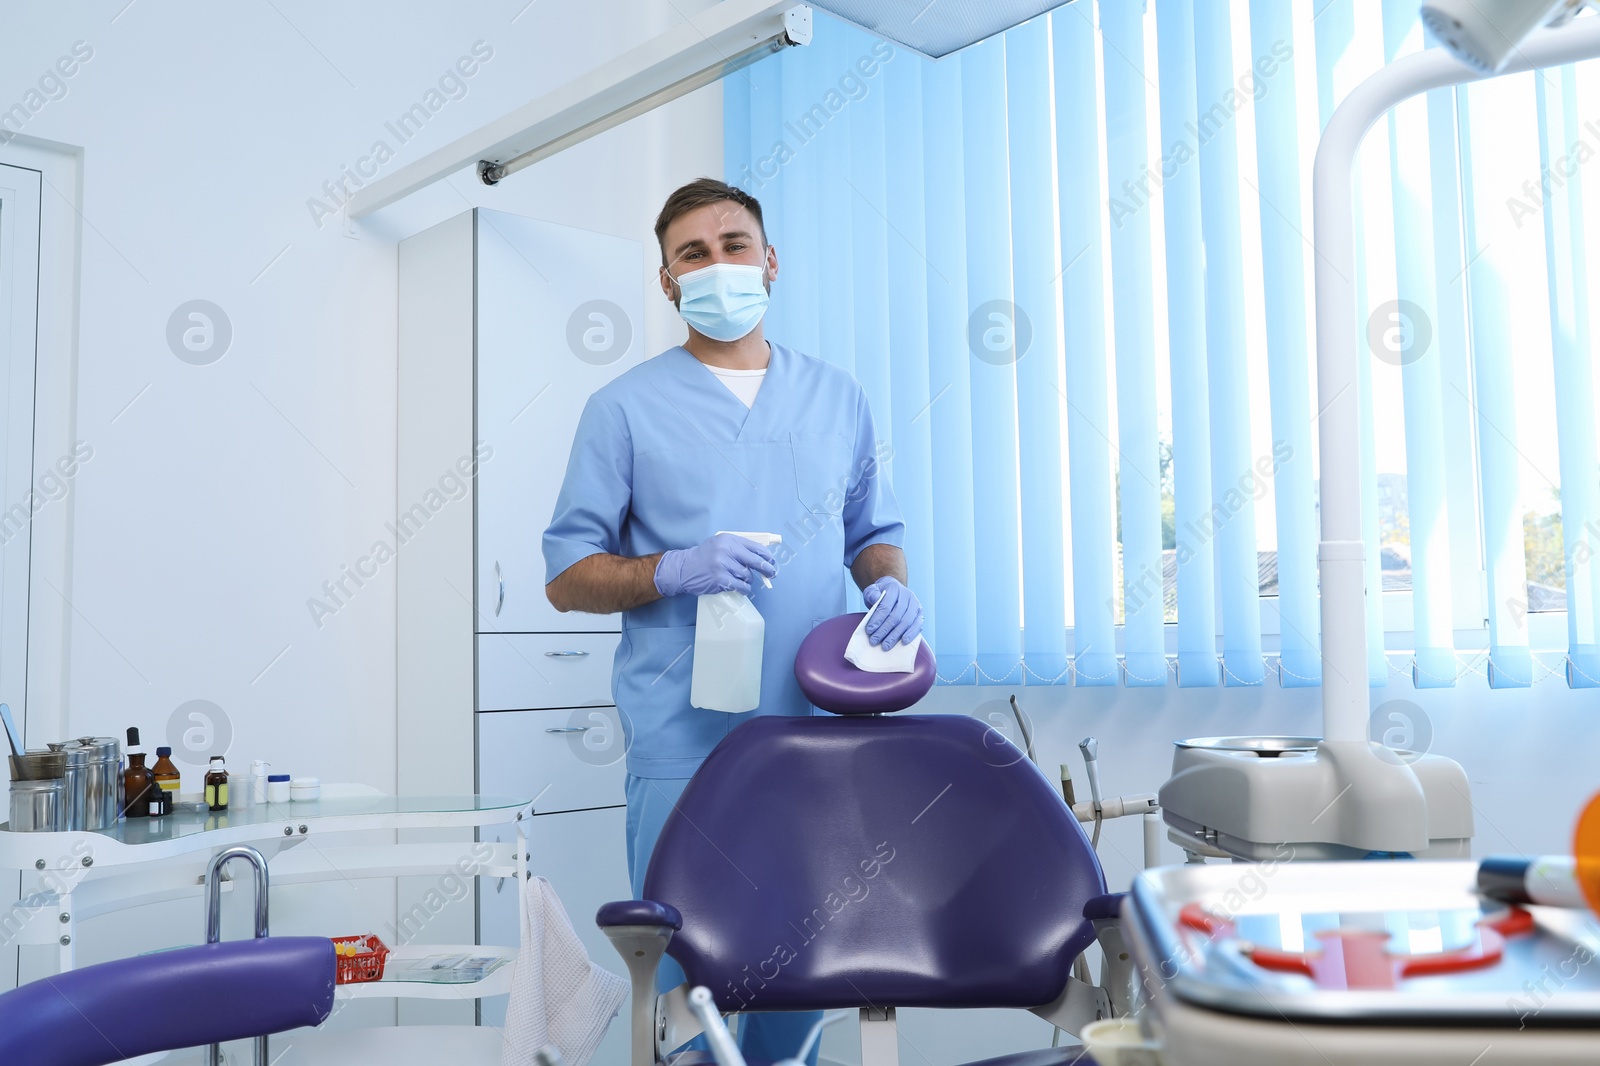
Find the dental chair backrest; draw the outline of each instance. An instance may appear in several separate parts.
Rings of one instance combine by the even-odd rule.
[[[0,1064],[25,1066],[101,1066],[148,1054],[253,1037],[321,1023],[331,1012],[336,981],[333,942],[322,937],[276,937],[188,947],[89,966],[48,977],[0,995]]]
[[[734,730],[705,760],[662,830],[645,878],[643,898],[676,906],[684,922],[667,947],[693,984],[706,985],[723,1011],[860,1007],[1033,1007],[1054,1001],[1067,983],[1072,962],[1094,937],[1084,904],[1106,891],[1101,869],[1082,831],[1048,780],[1017,749],[977,720],[957,715],[880,716],[917,702],[934,681],[934,660],[924,644],[912,674],[868,674],[843,661],[844,645],[861,615],[846,615],[818,626],[800,649],[795,673],[811,702],[842,717],[757,717]]]

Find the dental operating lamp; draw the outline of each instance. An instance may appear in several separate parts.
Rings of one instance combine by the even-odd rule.
[[[1473,825],[1468,780],[1459,764],[1436,755],[1393,751],[1370,740],[1365,555],[1361,521],[1359,348],[1357,327],[1354,163],[1362,141],[1378,120],[1399,103],[1429,90],[1600,57],[1600,18],[1583,18],[1554,29],[1540,29],[1551,17],[1564,21],[1571,6],[1541,0],[1520,4],[1474,0],[1457,4],[1441,0],[1424,8],[1441,11],[1481,8],[1495,26],[1521,25],[1526,39],[1497,38],[1489,45],[1481,35],[1459,33],[1454,44],[1400,58],[1357,86],[1334,112],[1319,142],[1313,173],[1317,370],[1321,461],[1322,537],[1319,554],[1321,596],[1323,737],[1219,737],[1179,742],[1171,776],[1158,795],[1172,840],[1191,854],[1255,859],[1348,859],[1383,853],[1436,859],[1469,855]],[[1534,14],[1519,22],[1504,17],[1513,6]]]
[[[1421,19],[1439,42],[1455,56],[1484,74],[1498,73],[1521,42],[1535,29],[1564,23],[1577,13],[1587,0],[1429,0],[1421,6]]]

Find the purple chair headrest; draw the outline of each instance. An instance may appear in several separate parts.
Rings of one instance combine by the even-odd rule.
[[[913,672],[907,673],[875,673],[859,669],[844,658],[846,646],[864,614],[860,612],[839,616],[819,624],[803,641],[795,659],[795,674],[802,691],[810,702],[820,709],[842,715],[876,714],[902,710],[918,702],[932,688],[936,675],[935,658],[925,641],[918,646]]]

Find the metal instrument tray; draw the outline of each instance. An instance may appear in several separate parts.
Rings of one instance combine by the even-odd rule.
[[[1142,959],[1145,982],[1158,982],[1181,1001],[1218,1011],[1283,1020],[1408,1024],[1434,1022],[1511,1027],[1596,1025],[1600,1015],[1600,921],[1589,911],[1530,906],[1533,931],[1505,938],[1498,962],[1450,973],[1400,978],[1394,987],[1378,990],[1328,987],[1303,974],[1265,969],[1250,957],[1254,947],[1297,953],[1318,951],[1317,933],[1337,929],[1387,932],[1390,955],[1413,957],[1465,949],[1478,941],[1477,922],[1506,909],[1476,894],[1476,862],[1438,861],[1293,862],[1285,861],[1175,866],[1145,871],[1134,880],[1127,913],[1155,957]],[[1192,905],[1226,924],[1209,933],[1183,921],[1184,909]]]

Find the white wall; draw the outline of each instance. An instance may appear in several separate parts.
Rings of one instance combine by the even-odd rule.
[[[133,4],[98,5],[26,4],[22,30],[0,37],[0,101],[18,100],[79,40],[94,53],[25,126],[26,135],[84,147],[79,433],[95,450],[75,480],[72,664],[63,733],[114,732],[135,723],[156,743],[175,708],[192,698],[216,702],[233,732],[232,763],[266,756],[276,767],[381,785],[393,783],[393,575],[375,578],[318,629],[306,602],[377,538],[394,512],[395,238],[480,204],[647,240],[655,210],[672,185],[720,167],[720,95],[714,88],[617,130],[490,190],[463,175],[389,211],[351,240],[333,219],[319,228],[306,202],[383,139],[398,152],[384,174],[676,22],[672,6],[640,0],[528,4],[524,0],[468,5],[421,3]],[[201,367],[178,360],[166,344],[167,318],[183,302],[199,298],[219,304],[232,324],[232,344],[220,361]],[[478,42],[493,54],[408,144],[385,128]],[[657,349],[675,340],[661,300],[645,331]]]
[[[95,451],[73,481],[70,659],[66,689],[36,701],[29,742],[140,727],[147,747],[180,741],[189,721],[172,717],[189,700],[211,701],[236,773],[261,756],[276,769],[395,788],[395,604],[393,570],[382,571],[318,628],[306,603],[381,536],[395,512],[396,240],[478,204],[649,241],[656,210],[673,186],[721,168],[721,94],[714,86],[525,171],[491,190],[465,173],[381,214],[350,239],[334,218],[319,227],[307,203],[383,140],[396,152],[385,174],[660,32],[713,0],[508,0],[467,4],[368,1],[331,6],[306,0],[221,4],[184,0],[63,5],[36,0],[8,5],[0,38],[0,109],[33,105],[21,133],[83,151],[78,433]],[[392,886],[337,883],[274,909],[274,931],[355,932],[393,920]],[[186,902],[89,924],[79,942],[87,962],[199,936],[200,908]],[[193,298],[220,305],[233,329],[227,354],[207,366],[181,361],[167,344],[168,316]],[[422,130],[403,145],[388,127],[478,44],[474,74],[446,87]],[[652,351],[677,343],[683,327],[659,298],[641,327]],[[78,41],[79,60],[59,82],[51,73]]]

